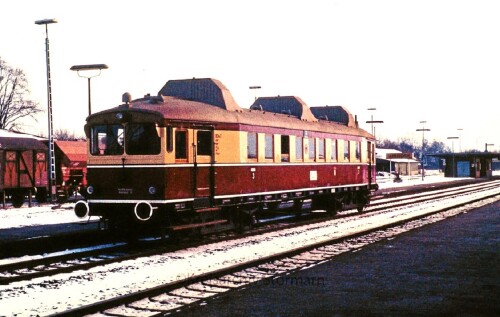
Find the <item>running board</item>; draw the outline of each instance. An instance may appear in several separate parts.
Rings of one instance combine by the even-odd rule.
[[[221,211],[221,208],[219,207],[206,207],[208,208],[203,208],[195,209],[195,212],[199,213],[206,212],[210,212]]]
[[[169,227],[170,230],[174,231],[178,231],[190,229],[197,228],[214,225],[221,224],[227,224],[228,222],[228,220],[217,220],[213,221],[202,223],[191,224],[174,226]]]

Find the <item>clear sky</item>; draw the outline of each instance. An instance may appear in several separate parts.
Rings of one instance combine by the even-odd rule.
[[[33,24],[35,20],[55,18],[59,23],[49,25],[54,129],[64,129],[82,136],[87,110],[87,80],[70,71],[70,66],[82,64],[106,64],[110,67],[92,81],[92,107],[94,112],[118,105],[124,92],[130,92],[134,98],[157,93],[167,80],[176,79],[211,77],[220,80],[231,92],[241,107],[249,107],[255,96],[294,95],[301,97],[309,106],[344,105],[356,116],[362,127],[369,131],[367,120],[384,120],[383,124],[376,124],[376,137],[393,139],[407,138],[419,144],[422,138],[420,121],[426,120],[426,139],[442,141],[451,147],[450,135],[462,137],[454,143],[455,150],[484,149],[484,143],[495,143],[491,150],[500,150],[500,0],[430,0],[408,1],[346,0],[332,1],[254,0],[98,1],[17,0],[3,3],[0,24],[0,55],[9,65],[23,69],[28,77],[33,99],[46,109],[45,27]],[[47,134],[47,113],[39,117],[38,123],[30,122],[30,132]],[[249,89],[253,84],[263,87],[255,92]]]

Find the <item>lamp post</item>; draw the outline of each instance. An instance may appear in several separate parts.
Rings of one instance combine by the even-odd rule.
[[[258,99],[257,98],[257,89],[261,89],[261,86],[257,86],[258,85],[254,86],[249,86],[250,91],[251,90],[254,90],[254,95],[255,99],[254,100]]]
[[[459,139],[459,137],[454,136],[452,137],[447,137],[447,139],[452,140],[452,177],[455,177],[455,160],[454,145],[454,141],[455,139]]]
[[[88,109],[89,117],[91,114],[91,78],[99,76],[101,73],[102,69],[108,69],[108,66],[105,64],[91,64],[87,65],[75,65],[70,68],[70,70],[75,71],[77,71],[77,73],[79,77],[83,77],[88,79]],[[91,70],[98,70],[99,72],[92,75],[83,75],[79,72],[84,71],[89,71]]]
[[[371,124],[371,132],[374,137],[376,143],[375,129],[374,124],[375,123],[384,123],[384,121],[378,120],[373,120],[373,113],[371,116],[371,120],[365,122]],[[368,108],[367,110],[371,111],[375,111],[377,109],[375,108]]]
[[[488,152],[488,146],[494,146],[494,144],[489,143],[485,143],[485,152]]]
[[[54,146],[53,129],[52,106],[51,80],[50,69],[50,54],[49,45],[48,28],[48,24],[53,24],[58,22],[54,19],[35,20],[35,24],[40,25],[45,25],[45,30],[46,36],[45,40],[46,60],[47,82],[48,111],[48,125],[49,157],[48,175],[49,187],[51,202],[56,202],[56,182],[55,159]]]
[[[465,129],[461,128],[457,128],[457,130],[459,134],[459,152],[462,152],[462,131]]]
[[[422,133],[422,152],[421,156],[422,172],[422,182],[424,179],[425,171],[424,166],[425,140],[424,135],[425,131],[430,131],[430,129],[426,129],[425,126],[426,121],[420,121],[421,125],[422,123],[422,128],[420,129],[416,129],[416,131],[421,131]]]

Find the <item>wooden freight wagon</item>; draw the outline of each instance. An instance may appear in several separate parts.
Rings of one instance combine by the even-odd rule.
[[[47,157],[48,147],[39,139],[29,135],[0,130],[0,192],[2,196],[4,205],[6,199],[10,199],[14,207],[20,207],[23,203],[25,198],[31,199],[33,193],[37,200],[42,202],[46,201],[48,184],[47,177]]]

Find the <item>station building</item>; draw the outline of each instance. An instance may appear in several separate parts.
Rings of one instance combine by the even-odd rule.
[[[486,152],[468,152],[464,153],[453,153],[431,154],[428,155],[438,157],[444,160],[444,171],[445,177],[462,177],[485,178],[491,178],[493,170],[493,163],[497,164],[500,159],[500,153]]]
[[[376,167],[378,172],[396,173],[400,175],[411,176],[419,174],[419,161],[414,158],[412,153],[404,153],[400,151],[392,149],[384,149],[376,148]]]

